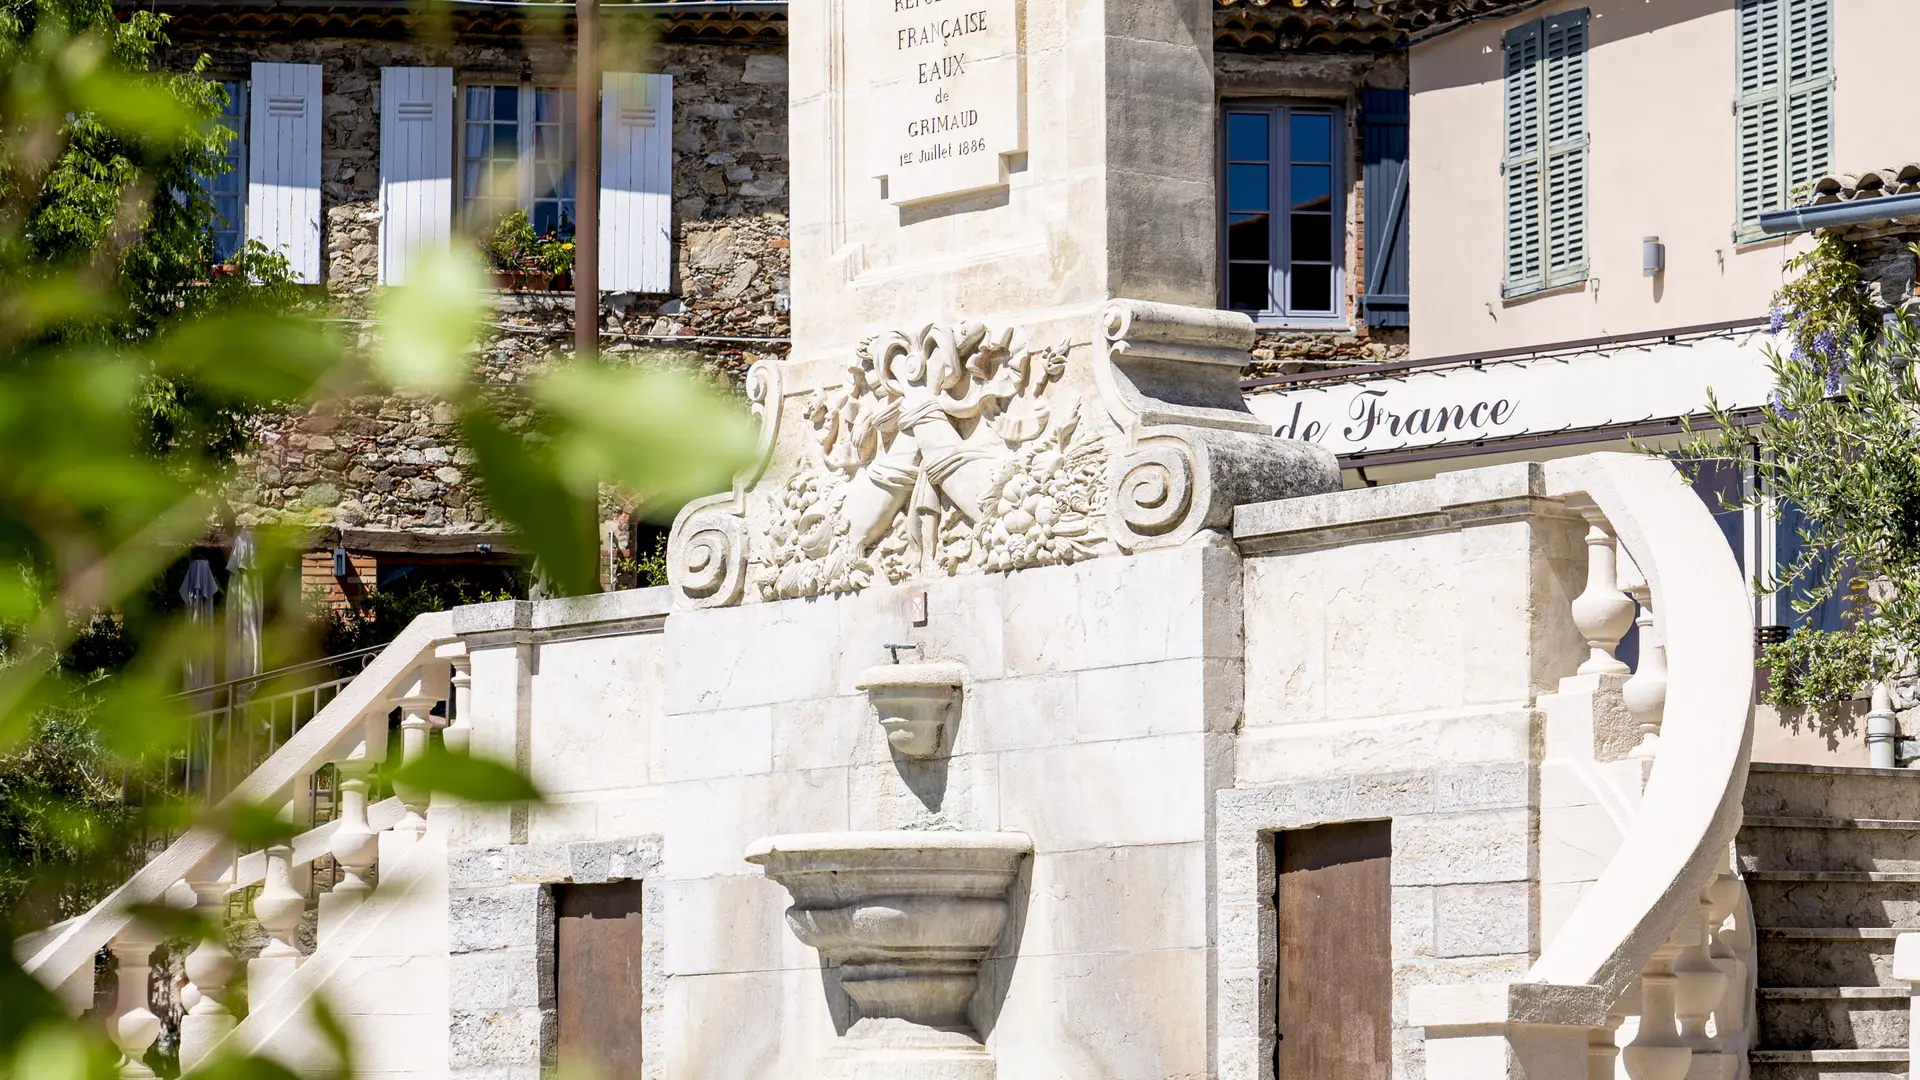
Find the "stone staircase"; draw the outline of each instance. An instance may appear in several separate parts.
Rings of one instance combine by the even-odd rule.
[[[1753,1080],[1878,1079],[1908,1076],[1909,987],[1891,977],[1895,939],[1902,931],[1920,931],[1920,771],[1754,763],[1744,799],[1745,822],[1735,844],[1750,894],[1757,937],[1757,1039],[1749,1056]]]

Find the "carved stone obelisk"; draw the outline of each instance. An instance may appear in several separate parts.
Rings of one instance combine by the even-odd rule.
[[[666,853],[668,1024],[693,1035],[666,1075],[801,1075],[853,1080],[1022,1080],[1071,1075],[1153,1080],[1208,1073],[1208,842],[1213,792],[1232,783],[1232,728],[1243,707],[1239,557],[1228,536],[1236,505],[1338,487],[1338,466],[1324,449],[1280,439],[1246,409],[1238,387],[1255,335],[1247,316],[1218,310],[1211,0],[813,0],[790,8],[793,355],[752,369],[745,390],[761,420],[760,456],[727,493],[686,507],[667,552],[676,613],[666,647]],[[737,836],[743,858],[715,861],[708,845]],[[912,670],[888,653],[915,649]]]
[[[681,602],[700,607],[847,593],[924,578],[1021,569],[1185,543],[1226,525],[1235,503],[1336,488],[1338,469],[1324,450],[1278,439],[1244,407],[1237,384],[1254,337],[1246,316],[1218,310],[1211,3],[1205,0],[823,0],[791,11],[794,353],[789,361],[757,367],[747,388],[764,424],[762,458],[728,495],[691,506],[676,527],[669,564]]]

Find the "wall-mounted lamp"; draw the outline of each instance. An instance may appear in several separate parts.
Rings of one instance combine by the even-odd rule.
[[[351,570],[348,552],[344,547],[338,547],[333,550],[332,556],[333,560],[333,576],[343,579],[350,575]]]
[[[1665,247],[1658,236],[1648,236],[1643,238],[1643,275],[1647,277],[1655,277],[1663,273],[1665,266]]]

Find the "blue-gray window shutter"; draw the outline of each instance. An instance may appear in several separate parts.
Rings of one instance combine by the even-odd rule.
[[[1541,117],[1541,24],[1536,21],[1510,30],[1505,37],[1504,121],[1505,131],[1503,169],[1505,188],[1505,277],[1503,291],[1508,296],[1539,290],[1544,284],[1543,246],[1540,187],[1543,168]]]
[[[1739,0],[1737,11],[1737,92],[1735,108],[1738,149],[1738,171],[1736,240],[1759,239],[1758,215],[1791,204],[1796,188],[1815,179],[1830,167],[1833,123],[1832,0]]]
[[[1544,213],[1546,224],[1546,286],[1550,288],[1585,280],[1587,276],[1587,37],[1588,13],[1585,9],[1553,15],[1543,20],[1543,133],[1545,160]]]
[[[1362,99],[1361,133],[1364,193],[1365,286],[1362,301],[1366,324],[1378,327],[1405,327],[1409,325],[1409,167],[1408,92],[1404,90],[1365,90]]]

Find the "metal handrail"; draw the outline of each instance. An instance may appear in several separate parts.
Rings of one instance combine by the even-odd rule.
[[[186,699],[216,693],[221,690],[248,683],[259,685],[304,670],[340,664],[358,659],[365,659],[377,654],[386,647],[386,642],[282,667],[179,692],[169,696],[168,700]]]

